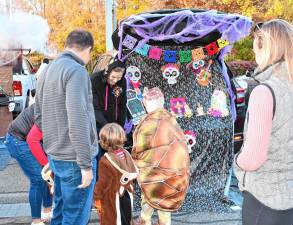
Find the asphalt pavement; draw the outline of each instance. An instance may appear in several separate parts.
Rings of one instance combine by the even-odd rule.
[[[31,223],[30,212],[30,208],[28,202],[28,192],[29,186],[28,179],[26,178],[15,160],[11,159],[7,150],[3,144],[3,140],[0,138],[0,213],[0,225],[7,225],[11,224],[22,225],[27,225]],[[241,210],[237,210],[230,213],[199,212],[189,213],[176,213],[172,214],[172,225],[186,225],[190,224],[215,225],[241,225]],[[99,224],[97,214],[94,210],[92,212],[90,224]],[[137,215],[136,211],[133,215]]]

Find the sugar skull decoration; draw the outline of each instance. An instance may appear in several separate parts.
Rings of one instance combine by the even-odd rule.
[[[211,100],[211,106],[208,111],[208,115],[210,115],[214,117],[224,117],[229,115],[229,112],[227,103],[227,99],[226,95],[223,91],[219,90],[215,89],[217,90],[214,90]]]
[[[189,154],[192,153],[192,146],[193,148],[196,143],[196,134],[197,136],[196,132],[190,131],[191,130],[186,130],[184,133],[186,139],[186,143],[188,147]]]
[[[177,117],[184,117],[185,115],[186,99],[184,98],[171,98],[170,101],[170,107],[172,112],[176,114]]]
[[[162,74],[165,79],[167,79],[168,83],[169,84],[173,85],[173,84],[177,83],[176,77],[177,78],[180,74],[180,65],[171,63],[167,64],[161,67]]]
[[[141,73],[138,67],[134,66],[129,66],[126,71],[126,75],[130,80],[130,81],[136,92],[137,96],[137,98],[141,99],[143,98],[142,94],[140,90],[140,85]]]

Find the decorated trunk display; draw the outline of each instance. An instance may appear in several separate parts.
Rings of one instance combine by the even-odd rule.
[[[227,175],[233,159],[233,122],[236,117],[234,102],[234,96],[224,60],[225,54],[231,49],[234,42],[242,38],[249,33],[252,23],[248,18],[238,15],[223,14],[215,11],[176,10],[171,12],[167,10],[131,16],[120,23],[119,29],[113,35],[113,43],[119,51],[119,58],[125,61],[128,69],[126,75],[129,81],[129,109],[135,120],[135,124],[144,111],[141,105],[143,88],[159,87],[163,91],[165,98],[165,107],[177,115],[177,119],[181,127],[185,132],[191,161],[190,168],[190,185],[182,211],[192,211],[213,210],[220,211],[226,207],[218,200],[222,199]]]

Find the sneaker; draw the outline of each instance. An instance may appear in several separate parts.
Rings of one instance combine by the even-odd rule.
[[[32,222],[31,225],[45,225],[43,222],[35,223]]]
[[[41,213],[41,217],[42,221],[47,222],[49,222],[51,220],[52,216],[52,211],[48,212],[47,213],[42,211]]]

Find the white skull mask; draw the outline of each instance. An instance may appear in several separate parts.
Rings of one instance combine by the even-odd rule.
[[[168,83],[171,84],[175,84],[177,82],[176,79],[180,74],[179,70],[176,67],[172,66],[166,66],[168,67],[164,68],[163,73],[163,77],[168,80]]]
[[[126,74],[133,83],[137,83],[141,78],[141,73],[138,67],[134,66],[131,66],[127,68],[126,73]]]
[[[188,147],[189,153],[190,153],[192,152],[192,148],[196,143],[195,137],[194,136],[189,134],[185,134],[186,142],[186,143]]]

